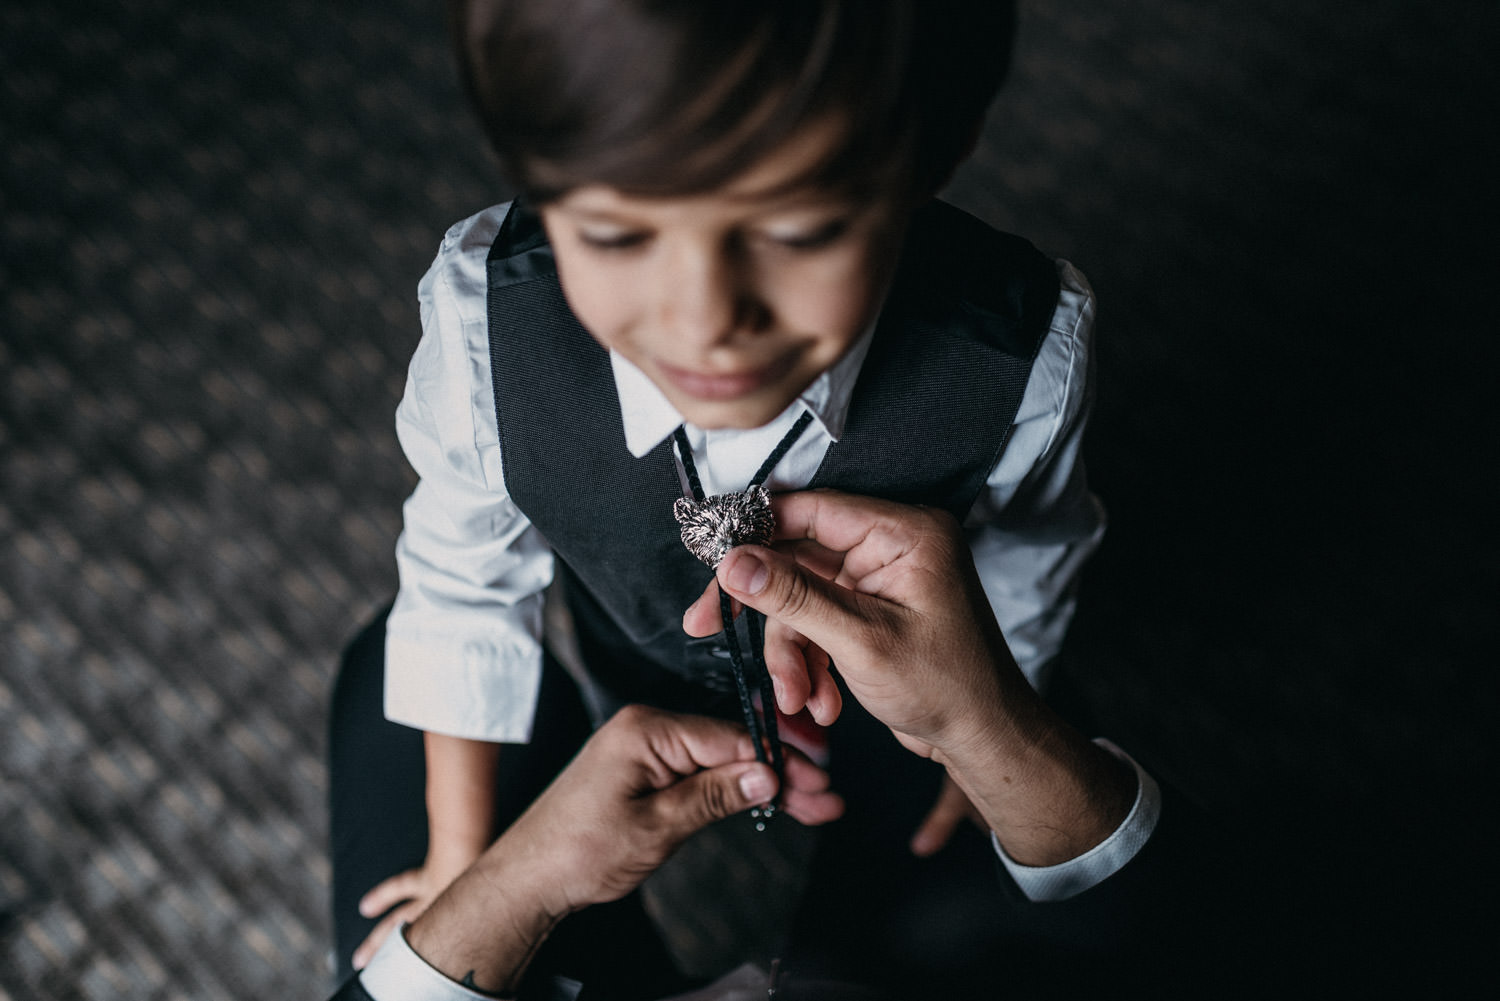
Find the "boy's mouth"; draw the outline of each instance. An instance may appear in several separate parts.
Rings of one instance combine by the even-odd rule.
[[[791,356],[761,367],[727,374],[703,373],[658,362],[658,367],[667,380],[682,393],[695,398],[710,401],[730,400],[746,396],[773,382],[785,373],[795,359]]]

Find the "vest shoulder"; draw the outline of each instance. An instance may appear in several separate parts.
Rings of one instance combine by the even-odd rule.
[[[524,283],[539,278],[548,278],[556,275],[556,261],[539,214],[534,207],[518,199],[506,205],[489,251],[487,265],[491,287],[498,287]]]
[[[1060,287],[1057,264],[1024,238],[1000,231],[952,205],[935,200],[918,211],[911,224],[897,281],[917,305],[918,313],[941,323],[944,317],[984,318],[983,326],[992,327],[992,337],[1009,352],[1030,357],[1048,328],[1058,302]]]
[[[1017,295],[1029,285],[1055,289],[1057,282],[1055,262],[1041,253],[1028,239],[995,228],[947,202],[934,201],[917,213],[908,238],[904,261],[920,276],[921,280],[981,308],[1004,312],[1014,308]]]

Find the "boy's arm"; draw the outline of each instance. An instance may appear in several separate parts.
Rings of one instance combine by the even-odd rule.
[[[547,543],[512,502],[506,488],[495,412],[487,331],[485,255],[503,216],[503,205],[457,224],[448,234],[419,288],[423,333],[411,363],[405,392],[396,415],[396,427],[405,456],[420,480],[403,507],[403,528],[395,554],[401,585],[387,623],[385,710],[388,719],[423,730],[495,742],[527,742],[541,668],[542,593],[552,580],[553,558]]]
[[[402,448],[419,480],[403,509],[403,530],[395,551],[401,586],[387,623],[384,708],[387,718],[426,732],[430,849],[424,867],[390,878],[366,895],[361,911],[372,917],[405,900],[422,907],[486,847],[492,837],[494,782],[500,743],[529,741],[541,670],[542,593],[553,578],[551,549],[510,500],[504,481],[491,384],[485,296],[485,255],[505,212],[500,205],[451,228],[418,290],[423,329],[395,421]],[[364,961],[396,921],[380,926],[357,954]]]
[[[428,864],[438,863],[442,867],[464,869],[495,839],[494,810],[497,769],[502,745],[426,732],[424,739],[426,758],[426,802],[429,820]]]

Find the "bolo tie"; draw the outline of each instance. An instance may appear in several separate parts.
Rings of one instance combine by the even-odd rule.
[[[769,545],[774,539],[775,521],[764,481],[812,422],[812,413],[804,411],[742,491],[705,496],[683,425],[675,428],[674,439],[693,497],[679,497],[674,504],[674,515],[681,526],[682,542],[691,553],[714,571],[730,549],[743,544]],[[731,597],[719,588],[720,610],[734,678],[744,721],[754,745],[757,760],[772,767],[780,781],[784,774],[784,756],[777,725],[774,692],[764,660],[763,617],[752,609],[745,609],[751,666],[748,672],[737,635]],[[758,831],[764,831],[766,822],[777,812],[774,801],[751,810]],[[749,685],[756,683],[761,699],[761,714],[757,714]]]

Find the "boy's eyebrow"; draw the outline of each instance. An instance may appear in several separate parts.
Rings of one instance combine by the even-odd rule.
[[[763,211],[773,212],[807,210],[812,211],[830,210],[838,212],[850,211],[861,204],[857,198],[827,189],[807,189],[800,192],[725,194],[726,200],[745,206],[764,201]],[[593,205],[586,202],[581,204],[564,198],[553,202],[552,207],[567,214],[594,220],[620,223],[635,221],[636,210],[634,206]],[[645,199],[649,202],[656,201],[666,202],[675,200],[669,197]]]
[[[738,202],[764,202],[769,210],[793,210],[801,208],[818,209],[829,207],[843,209],[853,207],[857,200],[837,191],[824,188],[805,188],[797,190],[756,192],[728,196],[732,200]]]
[[[554,210],[577,216],[581,216],[608,221],[619,221],[622,216],[628,214],[628,210],[572,205],[560,200],[552,204]]]

